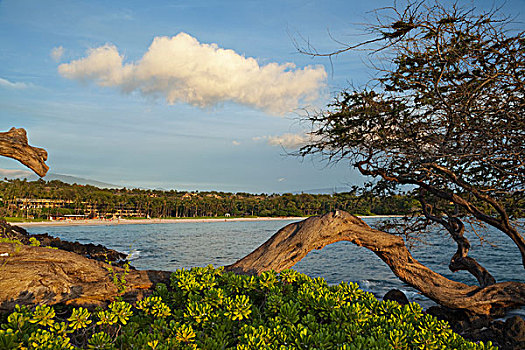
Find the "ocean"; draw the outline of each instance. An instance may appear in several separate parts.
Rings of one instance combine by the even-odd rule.
[[[52,227],[36,226],[27,228],[30,233],[47,233],[65,240],[100,244],[119,251],[128,253],[132,265],[138,269],[151,269],[173,271],[177,269],[211,265],[217,267],[233,263],[251,252],[281,228],[294,221],[284,220],[273,221],[225,222],[193,222],[158,224],[145,224],[94,226],[56,226]],[[370,251],[348,242],[339,242],[327,246],[321,250],[314,250],[292,268],[313,277],[324,277],[329,284],[336,284],[342,281],[350,281],[358,283],[361,288],[372,293],[381,299],[387,291],[394,288],[404,291],[410,301],[415,301],[426,307],[436,304],[399,280],[390,270],[387,265]],[[480,242],[473,230],[465,234],[472,244],[470,255],[489,270],[498,282],[509,281],[525,282],[525,273],[518,250],[510,239],[494,229],[486,229],[482,232],[477,231],[477,235],[483,235],[485,242]],[[432,235],[426,238],[428,244],[416,246],[411,250],[414,257],[427,266],[449,278],[469,284],[476,284],[476,280],[469,274],[463,271],[452,273],[448,268],[449,261],[456,249],[455,243],[447,235],[436,230]],[[373,225],[380,218],[364,218],[368,224]],[[525,315],[525,309],[512,311],[512,314]]]

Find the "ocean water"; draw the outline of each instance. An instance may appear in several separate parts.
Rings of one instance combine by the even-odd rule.
[[[276,221],[224,222],[209,222],[88,226],[31,227],[27,230],[34,234],[46,232],[65,240],[99,244],[130,254],[131,264],[138,269],[152,269],[172,271],[181,268],[212,265],[217,267],[233,263],[251,252],[281,228],[294,221],[280,220]],[[380,298],[390,289],[395,288],[405,291],[409,300],[420,303],[425,307],[433,305],[432,301],[421,295],[417,291],[398,280],[385,263],[368,250],[348,242],[339,242],[327,246],[321,250],[313,250],[293,268],[312,277],[322,277],[332,284],[336,284],[342,281],[351,281]],[[525,282],[525,273],[519,252],[510,239],[494,230],[489,229],[478,233],[486,239],[481,243],[474,232],[467,232],[466,236],[470,241],[472,246],[470,254],[491,272],[498,282],[507,281],[516,281]],[[428,237],[426,245],[420,245],[412,249],[413,256],[425,265],[449,278],[471,284],[476,284],[475,278],[463,271],[452,273],[448,268],[449,261],[456,249],[455,243],[444,233],[435,232],[432,236]],[[372,225],[379,219],[366,217],[365,222]],[[514,311],[525,316],[525,309]]]

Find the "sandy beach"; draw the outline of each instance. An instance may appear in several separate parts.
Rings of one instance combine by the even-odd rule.
[[[177,223],[226,222],[255,221],[265,221],[288,220],[298,221],[306,219],[306,217],[256,217],[254,218],[201,218],[193,219],[189,218],[173,219],[109,219],[111,220],[95,219],[69,220],[30,222],[14,222],[10,224],[23,227],[40,226],[78,226],[83,225],[87,226],[94,225],[118,225],[141,224],[154,224]],[[382,216],[357,216],[363,218],[372,217],[376,218],[403,217],[398,215],[386,215]]]
[[[68,220],[32,222],[27,222],[13,223],[11,224],[23,227],[40,226],[72,226],[87,225],[85,226],[94,225],[118,225],[141,224],[154,224],[175,223],[206,222],[226,222],[249,221],[261,221],[284,220],[304,220],[306,217],[258,217],[254,218],[207,218],[189,219],[185,218],[177,219],[115,219],[108,220],[96,219]]]

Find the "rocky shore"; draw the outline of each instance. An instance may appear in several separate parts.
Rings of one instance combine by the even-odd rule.
[[[65,241],[52,236],[47,233],[30,235],[23,227],[10,225],[5,222],[0,222],[0,228],[3,232],[2,236],[10,239],[19,241],[25,245],[31,245],[30,238],[33,238],[39,241],[41,246],[47,246],[78,254],[85,257],[104,262],[108,261],[113,262],[118,262],[126,259],[127,255],[123,253],[107,248],[99,244],[97,245],[91,243],[87,244],[83,244],[76,242]]]
[[[103,306],[120,296],[126,301],[134,301],[148,295],[157,282],[169,283],[170,272],[162,271],[140,271],[119,267],[119,262],[125,261],[126,255],[100,245],[64,241],[48,234],[31,235],[25,229],[0,221],[0,262],[0,312],[9,312],[18,304],[31,305],[45,303],[50,305],[59,304],[88,307]],[[453,330],[467,339],[474,341],[491,341],[501,349],[525,349],[525,320],[517,315],[505,321],[470,315],[462,311],[448,309],[443,307],[431,307],[425,312],[449,323]],[[402,291],[394,290],[385,295],[384,300],[393,300],[403,304],[409,303]],[[123,290],[113,282],[115,276],[125,276],[126,283]]]
[[[475,342],[480,341],[485,342],[490,341],[501,350],[506,350],[525,349],[525,320],[519,316],[514,316],[509,318],[504,321],[500,320],[495,320],[489,317],[482,317],[474,315],[470,315],[464,311],[460,310],[454,310],[440,306],[433,306],[424,311],[428,314],[432,315],[441,320],[447,321],[455,332],[467,339]],[[404,293],[396,289],[394,289],[385,294],[383,300],[392,300],[402,304],[409,304],[408,299]]]
[[[0,297],[0,312],[11,312],[16,304],[26,305],[45,304],[51,305],[60,304],[89,307],[104,306],[119,296],[128,301],[134,301],[148,295],[156,283],[169,281],[170,272],[145,270],[141,271],[119,267],[116,263],[126,255],[98,245],[83,245],[79,243],[66,242],[48,235],[30,235],[23,229],[0,222]],[[118,285],[115,280],[123,276],[125,281],[124,285]],[[39,242],[40,246],[29,240],[33,237]]]

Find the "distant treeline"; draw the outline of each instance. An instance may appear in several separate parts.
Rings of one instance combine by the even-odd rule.
[[[418,206],[418,202],[410,196],[398,195],[375,197],[348,192],[331,194],[269,194],[231,193],[211,191],[207,192],[191,192],[133,189],[102,189],[88,185],[69,184],[56,180],[47,182],[43,181],[9,180],[0,181],[0,216],[19,217],[48,218],[52,216],[81,215],[88,217],[149,217],[153,218],[188,217],[258,216],[263,217],[294,216],[307,216],[320,214],[337,209],[344,210],[357,215],[383,215],[406,214]]]

